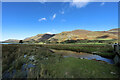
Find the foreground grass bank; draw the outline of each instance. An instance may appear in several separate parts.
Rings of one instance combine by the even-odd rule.
[[[113,53],[113,49],[111,45],[104,44],[100,45],[102,44],[79,44],[81,45],[75,44],[43,44],[45,45],[41,45],[41,46],[54,49],[63,50],[69,50],[79,52],[84,52],[88,53],[95,54],[105,57],[110,58],[112,58],[116,55]]]
[[[47,48],[45,48],[40,45],[34,45],[16,44],[10,44],[8,45],[3,45],[2,50],[3,55],[2,56],[3,61],[2,68],[3,78],[40,78],[120,78],[120,72],[119,67],[116,66],[116,65],[104,63],[105,62],[91,60],[74,58],[72,57],[64,58],[63,56],[53,52]],[[9,76],[8,74],[9,72]]]
[[[63,78],[61,77],[70,78],[111,78],[120,77],[120,76],[115,74],[119,74],[120,71],[118,67],[115,67],[115,65],[105,64],[101,62],[93,61],[94,60],[81,59],[69,57],[70,58],[66,58],[62,59],[63,60],[59,63],[54,64],[56,65],[48,65],[49,72],[57,78],[58,77]]]

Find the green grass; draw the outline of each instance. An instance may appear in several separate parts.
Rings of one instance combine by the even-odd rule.
[[[83,44],[77,45],[79,44],[75,45],[77,44],[46,44],[45,46],[45,44],[41,46],[54,49],[63,50],[69,50],[79,52],[84,52],[92,54],[96,54],[101,56],[109,58],[112,58],[116,55],[113,53],[113,49],[111,45],[108,45],[102,44],[103,45],[99,44]]]
[[[99,38],[99,39],[96,40],[112,40],[114,39],[110,39]]]
[[[96,45],[106,45],[108,43],[96,43],[98,42],[94,43],[90,42],[92,43],[68,43],[71,44],[77,44],[81,45],[79,44],[84,45],[91,45],[89,44]]]
[[[24,72],[21,71],[22,65],[25,64],[27,65],[31,63],[31,64],[35,64],[35,67],[27,68],[28,71],[27,78],[73,78],[71,77],[76,78],[120,78],[120,74],[119,70],[120,70],[116,65],[109,64],[99,61],[89,60],[85,59],[81,59],[69,57],[70,58],[65,58],[61,55],[56,53],[56,54],[52,52],[52,51],[47,48],[44,47],[48,47],[50,48],[54,47],[55,48],[57,46],[50,45],[50,47],[47,45],[40,45],[18,44],[11,44],[7,45],[3,45],[2,48],[2,54],[3,52],[2,58],[3,62],[2,66],[3,70],[2,69],[3,74],[7,69],[11,74],[13,69],[14,70],[15,68],[16,72],[14,76],[12,77],[14,78],[21,78],[26,77]],[[58,45],[59,49],[63,49],[66,48],[67,50],[69,46],[70,48],[68,49],[79,50],[80,45],[74,45],[75,48],[73,48],[73,45],[62,46]],[[29,57],[34,55],[36,62],[29,60]],[[26,53],[27,57],[25,59],[24,56]],[[85,48],[81,49],[84,50],[84,49]],[[114,73],[116,74],[111,74]],[[101,47],[103,47],[102,45]],[[94,46],[93,48],[95,48]]]
[[[59,63],[57,63],[51,66],[51,65],[48,66],[49,70],[50,73],[57,78],[64,78],[62,77],[69,78],[112,78],[119,77],[119,71],[118,67],[117,67],[113,65],[107,64],[103,64],[102,62],[98,62],[91,60],[84,59],[84,60],[79,59],[70,57],[69,58],[65,58]],[[110,73],[114,72],[116,74],[112,74]],[[117,74],[117,75],[114,75]]]
[[[2,77],[2,59],[0,59],[0,80]]]

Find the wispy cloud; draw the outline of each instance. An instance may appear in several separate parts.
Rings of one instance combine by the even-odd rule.
[[[66,12],[62,11],[59,13],[63,14]]]
[[[48,19],[44,18],[41,18],[37,20],[41,22],[42,21],[46,21]]]
[[[52,18],[53,21],[56,17],[56,14],[54,14]]]
[[[66,20],[64,19],[60,20],[63,22],[66,22]]]
[[[70,3],[70,6],[75,6],[77,8],[81,8],[86,6],[86,4],[87,6],[90,0],[72,0],[74,1]]]
[[[37,1],[43,4],[48,1],[46,0],[39,0]]]
[[[103,6],[105,3],[106,2],[103,2],[99,5]]]

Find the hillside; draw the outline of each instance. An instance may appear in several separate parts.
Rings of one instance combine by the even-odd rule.
[[[114,29],[108,30],[108,32],[118,32],[118,28],[116,28]]]
[[[33,42],[31,41],[39,42],[43,42],[56,35],[54,34],[39,34],[35,36],[34,36],[24,39],[24,42]]]
[[[18,43],[20,41],[16,39],[9,39],[2,42],[5,43]]]
[[[34,36],[24,39],[25,42],[32,42],[30,41],[41,42],[47,41],[54,42],[52,41],[62,42],[68,40],[85,40],[83,39],[92,40],[98,40],[102,39],[106,40],[113,39],[118,39],[118,29],[116,28],[117,29],[113,29],[106,31],[92,31],[84,30],[80,29],[71,31],[66,31],[56,34],[39,34],[35,36]]]

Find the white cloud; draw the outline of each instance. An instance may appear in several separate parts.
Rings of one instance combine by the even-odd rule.
[[[39,0],[37,1],[43,4],[48,1],[46,0]]]
[[[86,4],[87,6],[90,0],[72,0],[74,1],[70,3],[70,6],[75,6],[77,8],[81,8],[86,6]]]
[[[103,6],[105,3],[106,2],[103,2],[99,5]]]
[[[45,33],[50,34],[56,34],[58,31],[56,29],[52,29],[51,31]]]
[[[52,18],[53,21],[56,17],[56,14],[54,14]]]
[[[51,32],[47,32],[47,34],[54,34]]]
[[[48,19],[44,18],[42,18],[37,21],[46,21]]]

